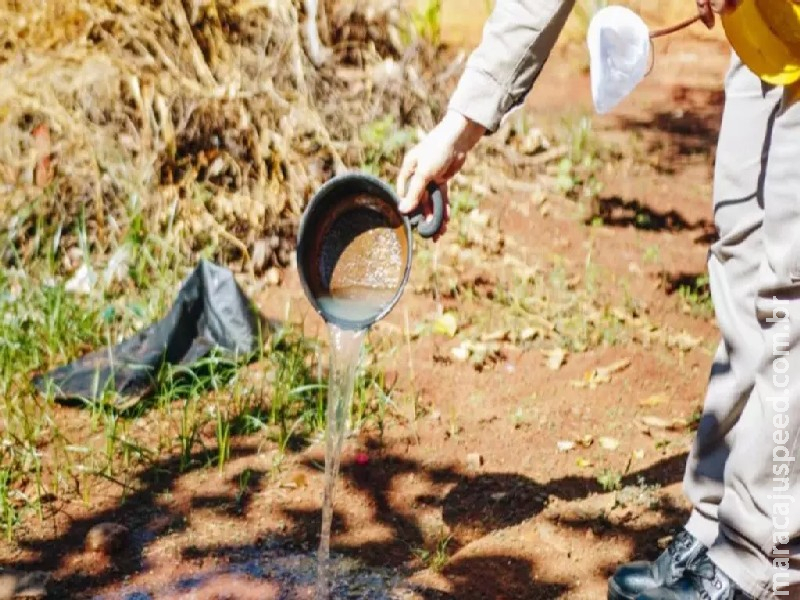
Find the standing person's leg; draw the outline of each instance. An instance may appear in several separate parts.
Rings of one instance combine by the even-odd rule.
[[[734,56],[726,82],[726,99],[716,161],[714,192],[714,218],[720,237],[709,251],[708,266],[710,287],[718,326],[722,336],[711,371],[701,419],[687,465],[684,481],[685,492],[694,509],[686,529],[706,546],[712,546],[718,535],[718,509],[724,494],[724,470],[737,429],[748,426],[739,419],[754,386],[756,370],[765,348],[760,326],[755,313],[755,302],[758,289],[758,273],[763,254],[764,180],[773,124],[781,102],[781,90],[768,88]]]
[[[763,254],[758,274],[758,291],[754,306],[764,345],[764,352],[759,358],[754,390],[748,401],[735,432],[724,476],[725,490],[718,511],[721,535],[708,553],[710,559],[748,593],[757,598],[772,598],[775,584],[786,586],[787,598],[800,598],[800,478],[796,461],[800,452],[800,102],[785,102],[775,118],[764,180]]]
[[[800,448],[800,103],[785,102],[779,105],[772,120],[763,177],[763,222],[761,228],[762,249],[756,279],[757,291],[751,307],[760,328],[752,343],[764,349],[757,358],[753,388],[735,425],[724,438],[729,450],[724,467],[722,496],[716,511],[719,534],[711,547],[689,564],[679,581],[640,593],[636,600],[736,600],[753,597],[760,600],[783,597],[800,599],[800,479],[796,462]],[[709,415],[723,424],[730,416],[723,411]]]
[[[639,592],[673,582],[680,577],[688,564],[716,540],[718,534],[717,509],[723,495],[723,475],[733,433],[744,405],[753,388],[757,363],[763,349],[759,325],[754,313],[758,269],[762,252],[763,186],[763,165],[771,123],[780,100],[779,90],[766,91],[758,79],[734,56],[725,82],[726,98],[716,160],[714,190],[714,218],[721,238],[710,248],[708,263],[710,283],[722,338],[710,375],[704,409],[695,443],[688,460],[684,484],[687,495],[694,508],[686,531],[679,533],[669,548],[653,563],[641,561],[621,566],[609,582],[609,600],[632,600]]]

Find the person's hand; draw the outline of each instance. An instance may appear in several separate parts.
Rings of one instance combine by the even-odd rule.
[[[723,14],[735,10],[742,0],[696,0],[699,13],[705,25],[711,30],[715,24],[715,14]]]
[[[434,239],[438,239],[446,230],[450,214],[447,183],[463,166],[468,153],[487,131],[480,125],[455,112],[450,111],[442,120],[421,142],[407,153],[398,176],[397,189],[401,199],[399,210],[404,214],[412,213],[421,205],[422,213],[429,216],[432,211],[426,188],[431,181],[441,186],[445,204],[445,217],[443,227]]]

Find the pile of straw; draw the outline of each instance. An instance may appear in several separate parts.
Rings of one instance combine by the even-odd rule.
[[[108,253],[127,236],[134,220],[179,247],[188,255],[210,247],[238,258],[256,271],[288,263],[297,219],[310,193],[336,170],[357,167],[361,158],[358,131],[365,123],[390,114],[399,124],[429,127],[435,122],[437,103],[421,82],[422,63],[432,50],[408,37],[398,0],[329,1],[251,0],[0,0],[0,193],[0,234],[9,240],[2,262],[22,261],[42,249],[35,243],[45,230],[58,231],[62,250],[76,245],[85,230],[85,243],[93,253]]]

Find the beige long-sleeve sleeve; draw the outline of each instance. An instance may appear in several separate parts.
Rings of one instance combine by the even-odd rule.
[[[496,0],[496,5],[484,28],[481,42],[468,59],[466,68],[450,101],[449,108],[480,124],[490,132],[496,131],[506,114],[524,101],[550,54],[574,5],[574,0]]]

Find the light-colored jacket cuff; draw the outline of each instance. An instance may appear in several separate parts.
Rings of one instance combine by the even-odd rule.
[[[510,96],[506,87],[498,82],[489,74],[472,67],[467,67],[462,76],[449,102],[448,109],[459,113],[484,127],[490,133],[495,132],[500,126],[504,118],[511,110],[517,102]]]

